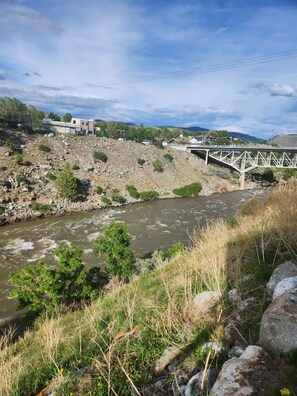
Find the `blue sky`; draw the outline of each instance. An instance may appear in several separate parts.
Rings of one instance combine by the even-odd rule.
[[[6,1],[0,0],[0,96],[15,97],[42,110],[53,111],[62,115],[69,111],[75,116],[127,121],[149,125],[199,126],[247,133],[266,138],[282,133],[297,133],[297,0],[211,0],[207,1],[143,0],[71,0]]]

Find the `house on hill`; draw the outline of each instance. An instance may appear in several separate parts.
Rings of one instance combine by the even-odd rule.
[[[94,119],[89,119],[72,118],[70,122],[56,121],[47,118],[42,120],[42,131],[50,133],[50,132],[59,133],[69,134],[88,135],[94,135]]]

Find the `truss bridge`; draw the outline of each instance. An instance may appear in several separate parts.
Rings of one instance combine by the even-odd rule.
[[[197,154],[205,159],[206,165],[211,160],[216,163],[227,166],[239,172],[241,176],[240,178],[241,188],[244,188],[245,177],[245,173],[255,168],[293,168],[297,169],[297,148],[272,148],[234,147],[208,147],[204,146],[188,145],[186,150]]]

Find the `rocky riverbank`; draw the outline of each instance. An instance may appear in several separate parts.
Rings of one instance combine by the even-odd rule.
[[[197,181],[201,183],[202,187],[201,195],[206,195],[231,191],[239,189],[238,174],[225,169],[213,166],[206,166],[203,160],[192,154],[175,150],[167,147],[163,150],[151,145],[147,146],[139,143],[86,136],[56,135],[29,135],[19,132],[7,131],[1,134],[0,147],[1,168],[0,185],[0,215],[1,225],[51,215],[61,215],[65,213],[102,208],[106,207],[98,193],[102,189],[106,197],[114,195],[120,195],[124,197],[127,203],[138,202],[126,192],[125,186],[129,184],[135,186],[139,192],[150,190],[158,192],[160,198],[168,198],[175,197],[172,190]],[[55,178],[62,169],[65,163],[71,163],[75,176],[79,179],[81,187],[81,198],[76,202],[71,202],[63,198],[55,182]],[[103,152],[107,157],[107,162],[93,160],[95,151]],[[157,172],[152,165],[155,160],[161,161],[163,165],[163,172]],[[247,188],[255,187],[255,183],[247,183]],[[170,154],[169,158],[164,154]]]

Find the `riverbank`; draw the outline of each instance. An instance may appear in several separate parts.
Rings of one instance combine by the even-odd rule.
[[[239,189],[238,174],[229,170],[210,165],[206,166],[203,160],[192,154],[174,150],[168,147],[163,150],[151,145],[147,146],[135,142],[114,140],[89,136],[53,135],[48,136],[40,135],[28,135],[13,131],[3,137],[0,146],[1,169],[0,190],[0,221],[2,225],[22,221],[54,215],[60,216],[66,213],[85,211],[108,207],[102,200],[102,196],[110,199],[111,205],[118,206],[112,200],[112,196],[121,196],[128,203],[140,202],[130,196],[126,189],[126,185],[133,185],[139,192],[146,191],[156,191],[161,199],[176,197],[172,191],[185,185],[198,181],[202,187],[201,195],[206,196],[211,194],[232,191]],[[81,191],[81,196],[77,202],[71,202],[64,199],[56,185],[55,180],[65,163],[70,163],[76,178],[80,181]],[[106,162],[94,159],[94,152],[102,152],[107,156]],[[157,160],[162,163],[163,171],[158,173],[153,164]],[[249,182],[246,188],[253,188],[257,184]]]
[[[11,396],[29,393],[47,395],[54,391],[58,394],[72,393],[78,395],[132,395],[185,394],[187,385],[190,391],[201,386],[193,381],[189,384],[194,375],[201,373],[208,383],[210,372],[216,377],[224,362],[232,357],[230,362],[248,369],[249,376],[229,376],[230,380],[239,378],[234,386],[247,387],[251,395],[279,395],[281,389],[295,387],[296,368],[287,361],[264,354],[259,363],[255,356],[255,347],[243,356],[242,351],[249,345],[257,345],[261,318],[268,304],[266,293],[266,284],[275,268],[287,260],[297,260],[297,209],[295,203],[297,191],[297,184],[292,182],[285,188],[277,190],[263,200],[256,200],[245,206],[243,214],[228,222],[222,221],[209,225],[197,239],[193,238],[193,246],[178,254],[170,261],[160,261],[155,270],[142,276],[136,276],[130,283],[110,290],[83,311],[58,314],[56,318],[46,318],[38,324],[36,331],[28,332],[22,340],[0,352],[0,376],[6,380],[1,383],[2,394]],[[247,360],[254,358],[254,364],[246,366]],[[206,295],[208,304],[205,311]]]

